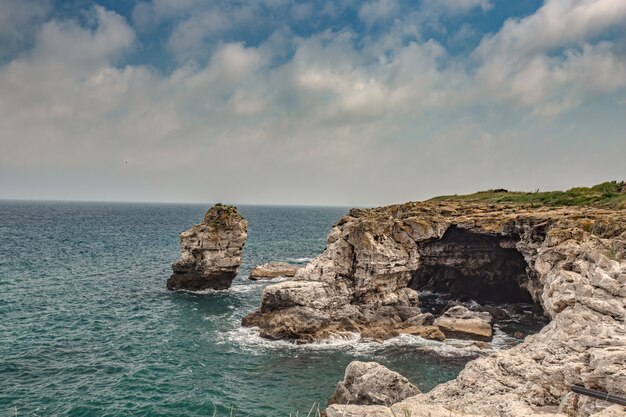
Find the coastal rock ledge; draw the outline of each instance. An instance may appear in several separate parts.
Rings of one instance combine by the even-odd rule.
[[[270,262],[256,266],[250,273],[249,279],[254,280],[269,280],[280,277],[285,277],[289,278],[294,277],[299,267],[285,262]]]
[[[209,289],[223,290],[229,288],[242,261],[242,253],[247,237],[248,223],[238,212],[235,206],[222,205],[218,203],[208,210],[201,223],[193,226],[180,234],[181,246],[181,258],[172,265],[173,274],[167,281],[167,289],[174,290],[199,291]]]
[[[371,405],[391,405],[407,398],[420,394],[419,389],[412,384],[403,376],[375,362],[352,361],[345,370],[344,380],[339,382],[333,395],[329,401],[329,405],[336,404]]]
[[[520,345],[470,361],[456,379],[394,405],[393,410],[383,405],[332,405],[327,409],[328,417],[409,415],[416,416],[498,416],[502,417],[553,416],[590,416],[609,409],[609,403],[571,393],[570,386],[576,384],[622,396],[626,396],[626,210],[588,207],[537,207],[519,204],[432,201],[405,204],[365,210],[353,209],[332,227],[324,253],[299,271],[292,280],[267,286],[263,292],[260,310],[244,318],[243,325],[258,326],[262,336],[306,342],[383,326],[392,335],[413,323],[421,323],[418,292],[445,293],[458,300],[474,300],[483,305],[531,303],[551,321],[537,334],[526,337]],[[464,330],[466,311],[453,311],[454,316],[437,320],[445,330]],[[623,407],[612,407],[606,415],[624,415]]]

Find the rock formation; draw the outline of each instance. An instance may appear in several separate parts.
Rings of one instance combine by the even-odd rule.
[[[492,325],[493,317],[487,312],[474,312],[460,305],[451,308],[444,312],[444,314],[436,320],[435,324],[446,333],[457,335],[459,334],[464,335],[481,337],[490,339],[492,336]]]
[[[382,405],[390,405],[421,393],[419,389],[412,384],[403,376],[375,362],[368,362],[352,361],[345,370],[344,380],[338,383],[335,391],[328,404]]]
[[[269,262],[255,267],[250,274],[249,279],[254,280],[268,280],[279,277],[294,277],[299,267],[285,262]]]
[[[259,326],[264,337],[309,341],[350,332],[361,332],[381,326],[398,332],[420,313],[416,291],[432,290],[474,299],[480,303],[536,303],[552,321],[539,333],[528,337],[516,347],[470,362],[456,379],[398,404],[411,410],[414,417],[426,409],[443,411],[441,415],[530,416],[547,411],[563,414],[589,416],[607,407],[606,403],[569,392],[570,384],[579,384],[620,395],[626,395],[626,211],[586,207],[537,207],[517,205],[456,202],[423,202],[365,210],[353,209],[331,229],[326,250],[310,264],[299,270],[293,280],[264,288],[260,310],[244,319],[244,324]],[[328,416],[391,416],[389,409],[381,406],[332,405],[328,411]],[[396,415],[403,415],[400,407],[396,409]],[[470,250],[475,243],[479,251]]]
[[[242,251],[247,238],[247,222],[237,211],[236,207],[218,204],[209,209],[201,223],[193,226],[188,230],[180,234],[181,244],[181,258],[172,265],[173,275],[167,280],[167,288],[171,290],[185,290],[196,291],[208,289],[224,290],[230,287],[242,259]]]

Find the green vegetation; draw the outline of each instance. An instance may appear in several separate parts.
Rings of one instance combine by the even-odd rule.
[[[466,201],[471,202],[529,204],[541,206],[591,206],[611,208],[626,208],[626,181],[609,181],[590,187],[576,187],[566,191],[530,192],[509,191],[501,189],[482,191],[473,194],[463,195],[439,196],[428,201]]]

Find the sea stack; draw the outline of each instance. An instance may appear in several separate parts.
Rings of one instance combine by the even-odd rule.
[[[202,222],[181,233],[181,258],[172,265],[173,273],[167,282],[167,289],[172,290],[178,290],[199,291],[209,289],[223,290],[229,288],[241,263],[243,250],[247,237],[248,222],[238,212],[236,207],[218,203],[208,210]]]

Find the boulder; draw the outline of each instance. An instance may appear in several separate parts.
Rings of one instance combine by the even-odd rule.
[[[361,331],[361,337],[366,340],[370,340],[380,342],[398,336],[399,332],[391,327],[383,326],[376,326],[372,327],[368,327],[362,330]]]
[[[445,333],[457,335],[473,337],[490,338],[493,336],[491,324],[493,320],[490,314],[486,312],[477,312],[471,311],[465,307],[458,305],[447,310],[442,316],[437,319],[435,324]]]
[[[442,341],[446,339],[445,334],[436,326],[410,326],[399,330],[399,334],[404,334],[415,335],[419,336],[425,339],[432,340]]]
[[[235,207],[224,205],[218,203],[208,210],[201,223],[193,226],[188,230],[180,234],[181,246],[181,258],[172,265],[173,274],[167,281],[167,288],[171,290],[178,290],[199,291],[209,289],[221,290],[229,288],[242,261],[242,253],[247,237],[248,222],[240,215]]]
[[[250,274],[249,279],[254,280],[268,280],[279,277],[294,277],[299,267],[288,263],[282,262],[269,262],[264,264],[256,266]]]
[[[410,326],[427,326],[434,325],[436,320],[433,314],[429,313],[421,313],[406,320],[406,324]]]
[[[485,305],[477,308],[477,311],[480,311],[489,313],[493,318],[493,319],[498,321],[502,320],[506,320],[510,318],[510,315],[504,310],[498,307],[491,305]]]
[[[420,393],[419,389],[408,381],[405,377],[375,362],[368,362],[352,361],[345,370],[345,375],[343,381],[339,382],[333,395],[328,404],[378,405],[390,405]]]

